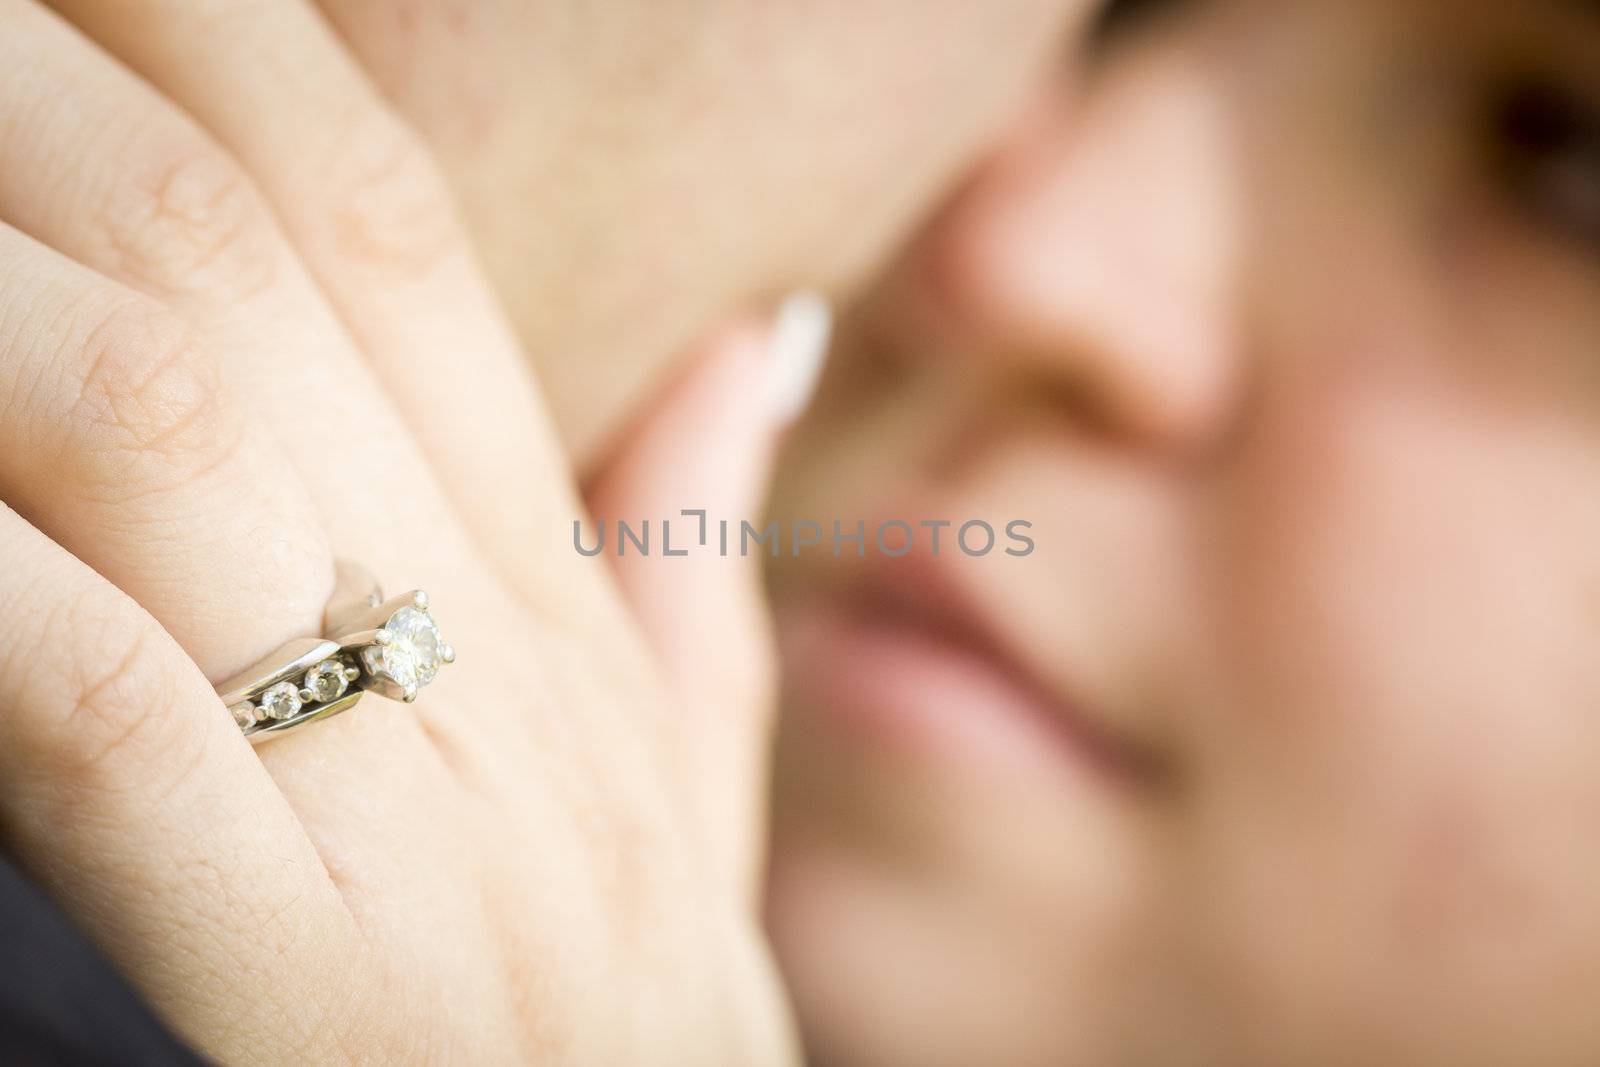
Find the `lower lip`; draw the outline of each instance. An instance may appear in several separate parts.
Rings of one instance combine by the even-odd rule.
[[[894,756],[938,763],[986,774],[1075,774],[1108,770],[1088,739],[1078,735],[1064,715],[990,654],[913,622],[875,618],[813,605],[779,614],[790,704]]]

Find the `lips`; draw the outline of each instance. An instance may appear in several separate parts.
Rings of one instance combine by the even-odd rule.
[[[995,610],[967,590],[981,580],[984,565],[1028,566],[1029,560],[988,561],[922,551],[903,557],[873,559],[846,584],[781,605],[778,613],[791,702],[856,738],[900,757],[923,759],[991,774],[1075,774],[1122,786],[1146,780],[1155,766],[1149,751],[1108,729],[1073,695],[1045,683],[1046,672],[1006,641],[1007,628],[987,612]]]

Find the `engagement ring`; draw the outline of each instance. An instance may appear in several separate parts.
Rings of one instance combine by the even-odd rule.
[[[295,638],[256,664],[215,688],[243,733],[256,743],[298,726],[348,710],[367,692],[410,703],[436,676],[442,665],[454,662],[455,650],[443,640],[421,589],[385,601],[375,583],[362,569],[341,561],[335,591],[325,612],[322,638]]]

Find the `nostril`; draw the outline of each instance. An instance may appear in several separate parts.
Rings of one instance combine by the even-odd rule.
[[[1049,409],[1055,418],[1069,422],[1079,432],[1119,448],[1188,463],[1202,461],[1227,437],[1237,406],[1238,385],[1228,371],[1238,362],[1226,354],[1207,354],[1180,360],[1163,360],[1152,347],[1133,354],[1094,352],[1087,338],[1074,349],[1073,359],[1014,358],[1015,371],[1002,388],[1009,408]]]
[[[1104,429],[1128,441],[1158,451],[1191,457],[1206,454],[1226,432],[1235,388],[1229,371],[1237,363],[1225,352],[1194,351],[1182,359],[1165,359],[1162,353],[1171,354],[1176,349],[1150,347],[1138,355],[1118,357],[1116,363],[1100,362],[1086,377],[1093,410]],[[1195,348],[1213,343],[1210,339],[1190,339]]]

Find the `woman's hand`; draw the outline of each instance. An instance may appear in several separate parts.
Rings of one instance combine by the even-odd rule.
[[[0,500],[0,742],[0,818],[7,843],[184,1037],[223,1062],[782,1062],[793,1055],[786,1013],[752,909],[770,666],[752,573],[721,558],[635,560],[618,585],[604,562],[572,551],[572,520],[583,512],[524,365],[472,260],[433,168],[315,16],[296,3],[74,0],[53,13],[24,0],[0,3]],[[317,633],[337,554],[364,563],[391,588],[425,587],[460,658],[413,708],[368,696],[357,710],[251,749],[211,686],[291,638]],[[754,509],[780,412],[759,402],[773,373],[766,328],[754,321],[726,327],[595,490],[608,515],[638,519],[698,506],[737,519]]]

